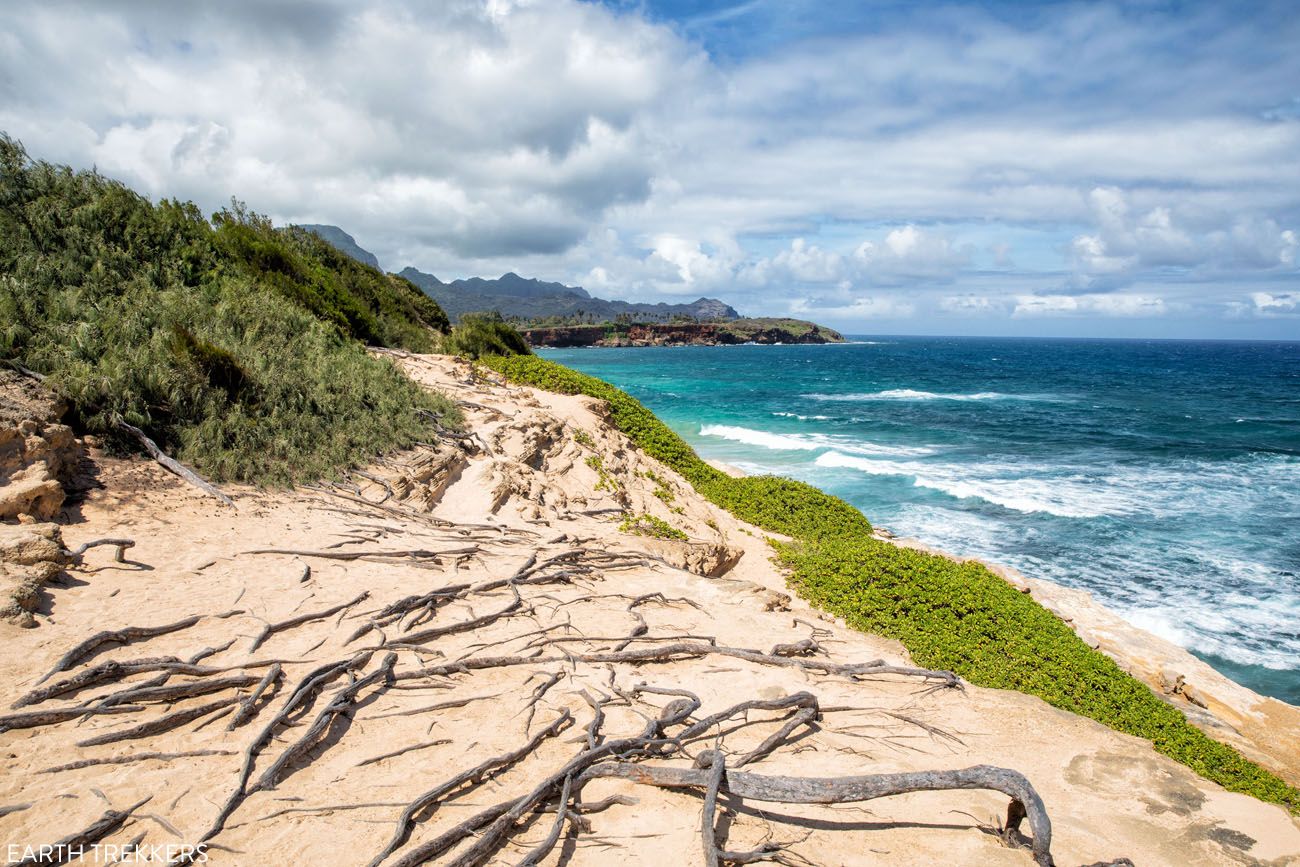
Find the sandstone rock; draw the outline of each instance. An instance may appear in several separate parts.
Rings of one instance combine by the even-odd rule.
[[[649,552],[661,558],[672,565],[703,577],[716,578],[724,575],[736,565],[743,555],[743,550],[719,543],[672,540],[646,539],[642,546]]]
[[[61,571],[69,560],[63,546],[59,526],[48,523],[33,524],[0,525],[0,618],[24,627],[36,626],[36,621],[30,612],[35,607],[41,586]]]
[[[1195,705],[1204,709],[1208,709],[1208,703],[1205,697],[1194,687],[1189,684],[1184,683],[1181,689],[1181,693],[1186,700]]]
[[[1165,668],[1159,673],[1159,685],[1162,692],[1167,695],[1173,695],[1178,693],[1183,689],[1184,683],[1184,676],[1172,669]]]
[[[763,605],[765,611],[789,611],[792,598],[787,594],[782,592],[769,590],[763,595]]]

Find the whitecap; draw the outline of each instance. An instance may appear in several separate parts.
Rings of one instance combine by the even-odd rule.
[[[930,400],[969,401],[1016,400],[1033,401],[1056,401],[1061,399],[1053,395],[1027,394],[1020,395],[995,392],[953,393],[941,393],[912,389],[889,389],[876,392],[839,394],[813,393],[801,395],[803,398],[822,401],[860,402],[865,401],[926,401]]]
[[[935,490],[957,499],[978,499],[1022,513],[1046,513],[1067,518],[1092,518],[1133,512],[1133,503],[1129,498],[1105,485],[1085,478],[979,478],[978,473],[1007,468],[997,465],[957,465],[868,459],[831,451],[819,456],[815,462],[818,466],[832,468],[849,468],[873,475],[912,477],[914,486]]]
[[[701,426],[700,436],[716,437],[748,445],[775,450],[798,451],[813,451],[825,449],[837,449],[864,455],[920,456],[933,453],[934,448],[919,446],[901,446],[880,444],[859,440],[815,434],[783,434],[729,425],[706,424]]]

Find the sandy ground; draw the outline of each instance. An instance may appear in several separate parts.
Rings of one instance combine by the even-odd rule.
[[[237,508],[225,509],[147,462],[98,459],[99,488],[66,512],[65,544],[122,536],[137,542],[120,564],[108,547],[94,549],[42,596],[36,629],[1,626],[0,682],[6,707],[28,692],[75,645],[99,631],[200,620],[166,635],[103,645],[44,686],[110,660],[207,655],[199,665],[230,670],[204,676],[175,673],[164,686],[245,675],[248,684],[177,701],[136,700],[136,710],[1,732],[0,839],[11,862],[28,846],[60,840],[116,810],[150,799],[104,842],[178,846],[202,839],[239,783],[244,753],[309,673],[332,661],[353,661],[260,749],[250,778],[256,782],[348,685],[380,669],[385,652],[396,653],[394,683],[371,678],[325,732],[233,811],[204,857],[218,864],[365,864],[384,850],[406,805],[463,770],[520,747],[567,712],[574,720],[519,761],[451,793],[418,814],[409,839],[385,865],[495,803],[518,798],[585,748],[595,700],[607,715],[599,732],[610,740],[635,734],[679,696],[637,690],[639,684],[698,695],[697,719],[743,701],[812,692],[826,711],[816,727],[802,727],[746,772],[808,776],[840,776],[996,765],[1022,772],[1042,796],[1052,820],[1056,864],[1085,865],[1128,856],[1136,865],[1300,865],[1300,825],[1281,809],[1221,790],[1138,741],[1019,694],[974,688],[941,688],[920,676],[885,674],[856,679],[718,655],[638,663],[580,660],[574,656],[660,646],[675,640],[761,650],[812,638],[820,649],[802,662],[911,664],[898,644],[848,629],[787,597],[761,534],[701,500],[671,471],[641,454],[604,422],[596,402],[494,384],[447,358],[399,358],[414,377],[461,399],[474,434],[461,448],[449,442],[393,456],[342,484],[287,492],[231,491]],[[1029,851],[1007,845],[996,832],[1008,798],[994,791],[918,793],[842,806],[796,806],[722,797],[719,826],[731,851],[780,842],[792,864],[1033,864]],[[701,864],[701,794],[601,778],[586,785],[580,801],[590,807],[540,864]],[[717,746],[733,764],[783,725],[786,713],[756,710],[709,729],[704,738],[656,765],[690,768],[690,755]],[[489,863],[521,864],[556,820],[553,811],[527,814]],[[214,716],[250,691],[276,661],[286,677],[252,720],[228,732],[231,716]],[[158,734],[95,746],[78,743],[224,699],[214,712]],[[5,714],[67,708],[155,678],[156,671],[67,693]],[[406,597],[465,583],[469,590],[370,629],[385,607]],[[661,540],[618,529],[626,514],[650,514],[684,531],[691,541]],[[449,663],[513,656],[510,665],[455,672]],[[532,560],[544,567],[512,586],[504,582]],[[257,647],[251,646],[267,625],[295,621]],[[134,761],[52,770],[68,763],[135,757]],[[205,752],[178,758],[142,758],[144,753]]]

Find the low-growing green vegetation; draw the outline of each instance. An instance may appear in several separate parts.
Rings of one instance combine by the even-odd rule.
[[[608,473],[600,456],[594,454],[587,457],[585,461],[586,465],[598,473],[598,481],[594,487],[595,491],[607,491],[613,494],[620,489],[620,483]]]
[[[774,543],[780,561],[790,569],[790,585],[816,605],[840,615],[856,627],[901,640],[919,665],[952,670],[976,685],[1015,690],[1040,697],[1052,705],[1097,720],[1121,732],[1149,739],[1157,750],[1226,788],[1300,811],[1300,791],[1191,725],[1184,716],[1103,654],[1087,646],[1062,620],[976,562],[959,563],[941,556],[890,545],[874,538],[867,519],[846,503],[800,482],[772,477],[731,478],[703,462],[687,444],[634,398],[602,381],[537,357],[487,358],[484,362],[513,381],[567,394],[580,393],[609,401],[613,423],[642,449],[683,475],[701,494],[738,517],[792,541]]]
[[[459,322],[442,342],[442,352],[471,359],[489,356],[529,355],[531,351],[523,337],[496,312],[486,313],[469,313],[462,315]]]
[[[276,484],[315,479],[431,435],[430,416],[453,428],[461,418],[452,403],[417,387],[388,361],[369,356],[363,344],[396,346],[418,351],[432,349],[448,325],[439,307],[407,282],[354,262],[304,230],[275,228],[237,203],[208,222],[191,202],[152,202],[102,175],[30,160],[20,144],[0,132],[0,363],[11,362],[45,375],[50,386],[68,400],[78,426],[129,449],[135,442],[117,439],[119,419],[145,430],[160,446],[214,479]]]
[[[682,531],[656,516],[645,513],[635,515],[630,515],[620,523],[619,528],[620,532],[668,540],[688,541],[687,535]]]
[[[595,449],[595,443],[592,437],[586,431],[579,428],[574,430],[574,440],[585,447]]]

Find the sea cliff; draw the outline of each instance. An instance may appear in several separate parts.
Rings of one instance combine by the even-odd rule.
[[[714,322],[682,323],[616,323],[547,327],[526,327],[519,329],[530,345],[539,347],[725,345],[748,343],[771,344],[819,344],[843,342],[844,338],[834,330],[803,320],[761,318]]]

